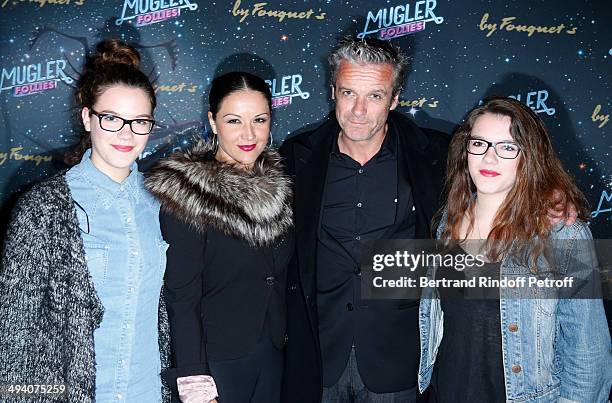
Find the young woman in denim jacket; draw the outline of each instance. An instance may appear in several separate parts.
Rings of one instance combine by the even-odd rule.
[[[610,338],[602,302],[596,295],[585,295],[591,299],[557,298],[551,288],[535,288],[529,299],[517,289],[499,288],[499,299],[448,301],[440,297],[441,289],[425,289],[420,308],[421,351],[418,388],[423,392],[431,382],[439,402],[607,402],[612,382],[612,362]],[[447,202],[437,234],[438,239],[457,241],[462,248],[468,247],[466,240],[483,240],[480,244],[489,263],[485,267],[494,278],[513,278],[535,276],[550,270],[546,262],[555,262],[550,266],[562,277],[566,275],[585,280],[589,274],[597,273],[597,259],[591,246],[592,235],[584,220],[588,217],[583,196],[564,169],[552,148],[549,136],[541,120],[527,107],[510,98],[492,98],[473,110],[454,136],[450,146],[447,170]],[[574,225],[552,224],[546,215],[553,209],[568,215],[573,205],[579,218]],[[545,259],[539,248],[547,243],[553,244],[551,259]],[[439,277],[444,269],[438,268],[433,275]]]
[[[20,199],[13,214],[7,235],[0,273],[0,385],[43,385],[30,394],[13,392],[1,397],[1,401],[130,402],[157,402],[169,400],[169,390],[162,386],[160,371],[166,367],[169,340],[167,318],[160,296],[166,260],[166,245],[161,236],[158,216],[159,204],[145,189],[144,180],[135,162],[143,150],[154,124],[155,92],[148,78],[139,68],[140,56],[134,48],[117,40],[108,40],[99,44],[96,54],[90,58],[80,79],[77,93],[81,118],[85,131],[77,150],[69,158],[75,166],[35,186]]]

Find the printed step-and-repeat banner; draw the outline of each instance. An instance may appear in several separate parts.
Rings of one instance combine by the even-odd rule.
[[[596,238],[612,237],[612,169],[610,165],[611,137],[612,8],[609,1],[454,1],[418,0],[359,1],[159,0],[0,0],[0,198],[3,222],[16,195],[25,188],[63,168],[62,153],[76,141],[81,130],[73,92],[85,57],[101,39],[119,37],[135,45],[143,56],[144,69],[154,80],[158,98],[156,118],[159,122],[142,157],[144,169],[162,154],[187,145],[194,134],[206,137],[206,97],[211,80],[218,74],[235,70],[251,71],[267,80],[274,96],[274,141],[278,146],[288,134],[322,119],[332,110],[326,57],[338,38],[346,35],[371,36],[393,41],[412,56],[412,65],[401,94],[399,110],[412,116],[418,124],[450,133],[467,112],[488,94],[512,96],[529,106],[544,119],[567,170],[574,175],[592,207],[591,227]]]

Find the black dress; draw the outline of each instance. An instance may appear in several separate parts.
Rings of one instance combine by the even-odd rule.
[[[481,402],[485,403],[506,402],[505,383],[503,368],[502,345],[499,292],[497,288],[485,290],[481,289],[462,289],[457,296],[457,290],[440,290],[442,309],[444,313],[444,334],[437,356],[432,378],[432,382],[437,402],[470,403]],[[482,268],[450,273],[444,277],[461,278],[470,278],[474,276],[499,277],[500,263],[486,263]]]

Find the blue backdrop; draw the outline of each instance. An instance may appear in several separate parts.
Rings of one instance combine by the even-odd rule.
[[[412,56],[412,66],[401,95],[400,110],[413,116],[418,124],[451,132],[467,111],[488,94],[513,96],[531,107],[544,119],[566,168],[574,175],[592,206],[592,231],[597,238],[609,238],[612,234],[612,181],[610,123],[610,73],[612,66],[612,8],[609,1],[495,1],[467,0],[451,2],[431,0],[409,1],[294,1],[222,0],[214,1],[180,0],[0,0],[0,122],[0,199],[5,217],[16,194],[28,185],[55,172],[62,167],[62,152],[76,141],[80,128],[76,115],[73,87],[80,74],[84,57],[101,38],[118,37],[136,45],[144,56],[144,69],[155,81],[159,106],[155,114],[159,123],[143,156],[144,168],[160,155],[186,144],[194,132],[205,136],[206,97],[209,84],[216,74],[239,69],[255,72],[269,81],[274,97],[274,140],[278,145],[291,132],[324,118],[333,107],[330,97],[326,56],[338,37],[348,34],[391,39]]]

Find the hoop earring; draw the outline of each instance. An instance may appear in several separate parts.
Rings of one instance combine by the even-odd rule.
[[[273,136],[272,132],[270,132],[269,137],[269,142],[268,147],[272,147],[273,145]]]
[[[211,142],[212,150],[213,154],[216,154],[218,150],[219,146],[219,139],[217,133],[216,133],[211,130],[211,134],[209,140]]]

